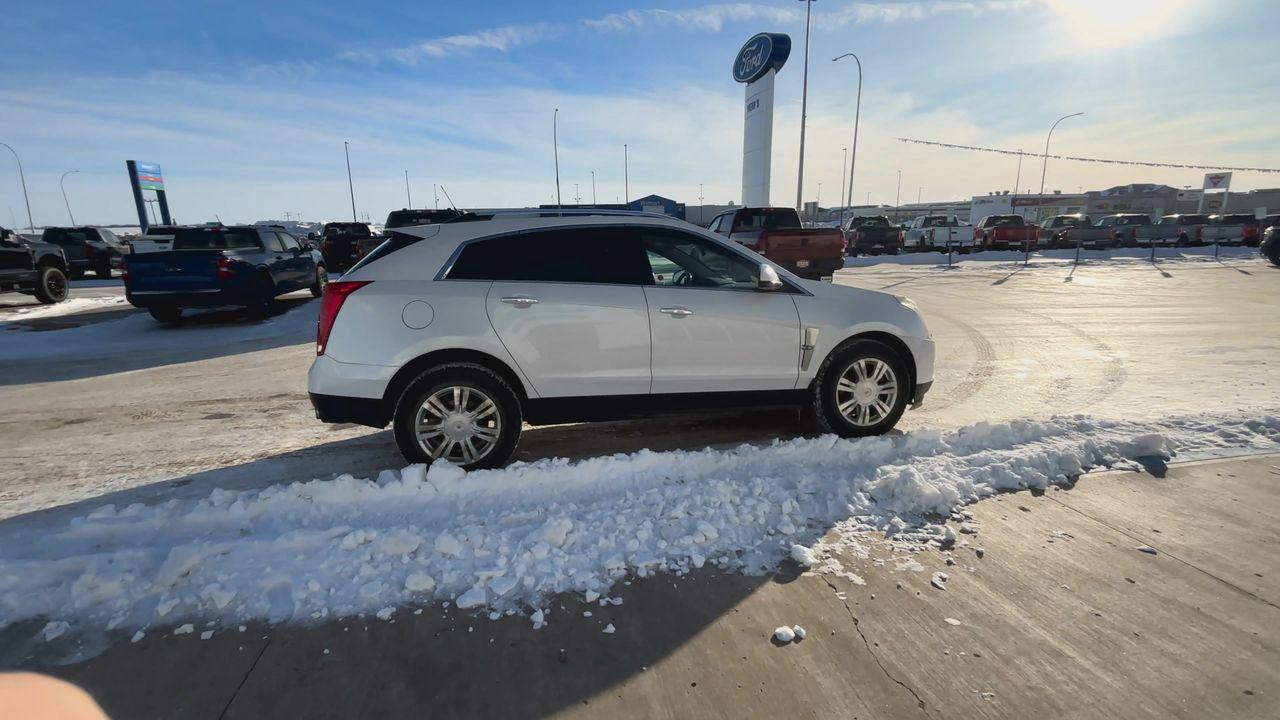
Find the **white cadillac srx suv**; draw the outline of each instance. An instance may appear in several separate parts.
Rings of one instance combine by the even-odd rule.
[[[888,294],[800,279],[738,244],[674,218],[641,213],[530,211],[478,215],[469,213],[445,224],[403,228],[327,288],[320,311],[315,360],[309,372],[309,393],[320,421],[384,427],[391,421],[398,446],[410,463],[444,459],[468,469],[500,466],[512,456],[524,422],[533,425],[608,420],[731,407],[789,406],[807,408],[822,429],[847,437],[880,434],[892,429],[908,405],[919,405],[933,380],[935,347],[924,321],[912,301]]]

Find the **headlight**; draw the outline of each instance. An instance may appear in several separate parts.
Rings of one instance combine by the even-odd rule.
[[[902,306],[918,313],[919,309],[918,305],[912,300],[904,296],[894,295],[895,298]]]

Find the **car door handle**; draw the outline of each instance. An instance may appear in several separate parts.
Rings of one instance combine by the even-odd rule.
[[[501,302],[521,308],[527,308],[539,302],[537,299],[528,297],[501,297]]]
[[[671,316],[675,318],[682,318],[690,316],[695,313],[684,307],[676,307],[668,307],[660,308],[660,312]]]

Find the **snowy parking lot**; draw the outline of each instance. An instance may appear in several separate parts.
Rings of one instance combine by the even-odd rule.
[[[1217,258],[1194,252],[1152,264],[1137,257],[1095,257],[1077,266],[1063,257],[967,259],[950,269],[941,255],[852,260],[834,281],[909,296],[920,304],[938,343],[937,381],[924,406],[908,413],[892,436],[856,441],[815,436],[790,413],[731,413],[689,418],[527,429],[517,465],[469,474],[445,466],[405,468],[387,431],[317,423],[304,393],[318,302],[293,296],[265,323],[217,310],[172,328],[118,306],[111,284],[37,315],[0,310],[4,463],[0,468],[0,627],[21,622],[29,634],[18,651],[71,661],[102,649],[104,633],[122,641],[195,628],[208,636],[254,623],[310,624],[358,616],[389,622],[436,602],[477,614],[476,623],[514,616],[533,628],[568,622],[606,634],[607,617],[567,616],[555,598],[567,593],[592,606],[621,604],[622,583],[659,574],[690,577],[706,570],[755,575],[789,562],[859,585],[926,549],[953,546],[967,506],[1004,491],[1067,485],[1088,469],[1136,467],[1155,458],[1187,460],[1280,451],[1280,385],[1273,378],[1280,349],[1280,320],[1274,312],[1280,272],[1243,250]],[[903,558],[884,566],[853,562],[867,537],[885,539]]]

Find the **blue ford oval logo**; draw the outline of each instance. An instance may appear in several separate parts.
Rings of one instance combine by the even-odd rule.
[[[779,70],[788,58],[791,46],[791,38],[783,33],[759,33],[748,40],[736,56],[733,68],[733,76],[736,82],[750,83],[759,79],[770,69]]]

